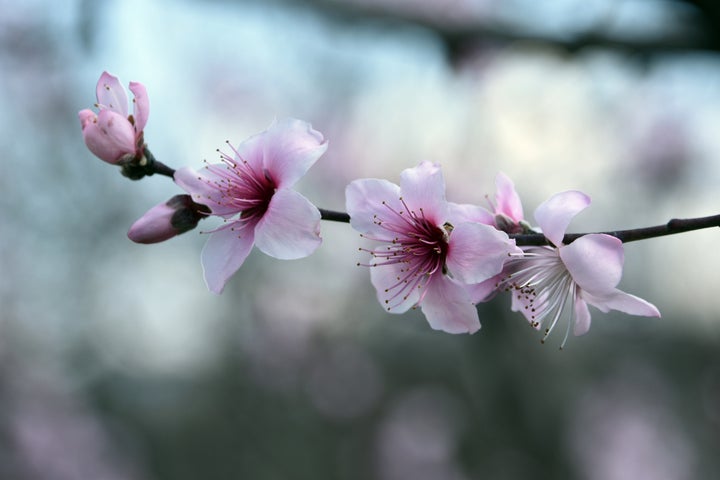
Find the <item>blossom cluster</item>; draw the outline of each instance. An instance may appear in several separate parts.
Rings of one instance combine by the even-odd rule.
[[[351,226],[364,238],[359,266],[367,267],[380,304],[388,313],[399,314],[419,307],[432,328],[451,333],[473,333],[481,328],[476,303],[487,301],[499,292],[510,292],[512,310],[520,312],[534,328],[544,331],[543,341],[562,319],[566,327],[563,345],[571,330],[576,336],[586,333],[590,326],[589,304],[602,311],[616,310],[635,315],[660,316],[656,306],[618,289],[624,262],[623,244],[618,238],[605,234],[588,234],[565,244],[564,235],[573,217],[590,204],[590,197],[578,191],[559,192],[540,205],[533,214],[539,230],[534,230],[524,217],[522,204],[511,180],[502,173],[497,176],[494,201],[489,201],[490,208],[447,201],[441,165],[425,161],[400,173],[400,184],[374,178],[354,180],[346,187],[346,208]],[[151,209],[129,228],[129,238],[140,243],[158,243],[194,228],[202,218],[213,216],[223,219],[221,226],[211,231],[200,256],[205,280],[210,291],[220,294],[231,277],[238,271],[254,246],[267,255],[280,259],[296,259],[311,255],[321,244],[321,211],[292,187],[328,149],[328,141],[308,123],[295,119],[277,120],[266,130],[220,153],[220,161],[197,170],[187,167],[174,171],[173,180],[185,192]],[[117,78],[104,72],[97,85],[98,114],[86,109],[79,112],[84,140],[90,151],[108,163],[124,165],[145,162],[144,130],[150,109],[144,86],[130,83],[134,98],[134,116],[127,113],[127,94]],[[548,244],[536,246],[516,245],[515,235],[541,231]]]

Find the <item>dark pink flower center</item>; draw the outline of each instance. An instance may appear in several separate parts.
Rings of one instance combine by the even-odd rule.
[[[366,266],[373,267],[380,267],[394,265],[401,266],[397,271],[396,282],[385,289],[388,297],[385,301],[388,310],[408,299],[414,289],[422,290],[433,274],[444,273],[445,263],[448,251],[448,235],[451,228],[448,224],[446,231],[426,217],[422,209],[417,211],[410,210],[405,202],[400,198],[403,209],[397,210],[382,201],[387,210],[387,215],[375,215],[373,220],[375,224],[393,234],[392,240],[374,238],[383,242],[383,245],[368,251],[375,260]]]
[[[239,154],[233,149],[236,154],[236,160],[221,152],[221,158],[224,164],[212,165],[207,166],[217,177],[214,185],[221,193],[221,201],[224,206],[228,206],[240,213],[240,221],[247,224],[253,224],[260,220],[264,215],[274,194],[277,189],[277,185],[270,172],[266,169],[261,169],[253,166],[245,160],[240,158]]]

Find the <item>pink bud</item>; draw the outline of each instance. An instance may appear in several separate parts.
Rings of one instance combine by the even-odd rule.
[[[144,145],[143,132],[149,113],[149,103],[147,93],[143,85],[136,82],[130,82],[130,88],[134,95],[133,106],[133,115],[128,115],[128,98],[125,90],[117,78],[107,72],[103,72],[96,87],[98,114],[88,109],[81,110],[78,115],[81,125],[84,140],[89,150],[99,158],[111,164],[123,165],[134,160],[142,160]]]
[[[195,228],[200,220],[210,211],[204,206],[194,203],[189,195],[176,195],[166,202],[157,205],[148,211],[129,228],[128,237],[136,243],[148,244],[161,242]]]
[[[89,150],[99,158],[111,164],[122,164],[134,158],[136,153],[134,128],[127,119],[112,111],[104,110],[97,116],[90,110],[82,110],[79,114],[84,141]]]

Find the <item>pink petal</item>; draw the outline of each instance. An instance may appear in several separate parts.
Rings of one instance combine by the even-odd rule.
[[[589,234],[577,239],[570,244],[559,248],[559,255],[573,279],[583,290],[595,295],[600,295],[614,290],[621,278],[624,260],[624,252],[622,242],[615,237],[603,234]]]
[[[255,243],[259,249],[268,255],[280,259],[294,259],[306,257],[313,253],[321,244],[320,231],[320,212],[313,204],[298,192],[288,189],[279,189],[273,196],[267,211],[255,228]]]
[[[134,155],[135,151],[134,138],[134,131],[132,126],[127,119],[114,112],[107,110],[102,110],[99,114],[96,122],[88,122],[83,130],[83,138],[89,150],[101,159],[109,163],[116,164],[120,162],[125,155]],[[85,120],[90,119],[86,115]]]
[[[612,309],[634,315],[652,317],[661,317],[660,312],[654,305],[640,298],[622,291],[615,289],[615,290],[602,296],[596,296],[584,291],[581,293],[583,298],[589,303],[605,313]]]
[[[309,169],[327,149],[328,144],[321,133],[313,129],[309,123],[294,119],[284,119],[271,125],[263,134],[264,167],[269,173],[275,182],[278,188],[287,188],[295,184]]]
[[[133,103],[133,116],[135,120],[135,128],[138,133],[143,131],[146,125],[149,114],[149,100],[145,86],[138,82],[130,82],[129,87],[134,96]]]
[[[573,332],[575,336],[583,335],[588,332],[591,324],[591,316],[586,302],[579,296],[575,298],[574,313],[574,319]]]
[[[214,186],[219,181],[218,177],[209,170],[205,168],[198,172],[189,167],[184,167],[177,170],[174,175],[174,179],[175,183],[188,193],[192,195],[193,200],[198,203],[208,206],[214,215],[222,216],[228,218],[238,213],[237,207],[231,206],[224,202],[223,193]],[[225,168],[224,165],[219,165],[218,168]]]
[[[501,213],[511,218],[516,224],[524,219],[523,214],[523,210],[521,201],[510,178],[501,171],[496,177],[496,192],[495,197],[497,204],[497,209],[496,213]]]
[[[453,281],[445,275],[434,275],[431,279],[421,303],[421,308],[431,328],[455,334],[462,333],[474,333],[480,329],[479,317],[476,309],[463,285]]]
[[[233,149],[233,154],[228,155],[234,158],[236,162],[247,162],[256,175],[265,175],[264,152],[263,154],[264,137],[266,132],[261,132],[250,137],[245,140],[239,145]]]
[[[414,288],[398,293],[399,289],[394,288],[407,274],[403,264],[395,264],[383,265],[382,262],[377,262],[378,266],[370,267],[371,284],[375,287],[378,300],[382,307],[390,313],[398,314],[406,312],[407,310],[416,305],[420,298],[422,290],[418,288]],[[370,264],[374,263],[372,258]]]
[[[203,268],[205,280],[209,290],[217,294],[221,294],[227,281],[242,265],[252,249],[254,237],[253,228],[247,228],[233,229],[229,224],[226,228],[213,232],[201,252],[201,261]]]
[[[476,222],[488,225],[494,225],[494,218],[493,214],[483,207],[467,204],[458,204],[451,202],[447,202],[447,214],[446,219],[450,224],[455,225],[465,222]]]
[[[417,167],[406,169],[401,173],[400,187],[403,199],[410,209],[419,217],[421,209],[426,218],[436,225],[441,225],[447,220],[447,203],[445,197],[445,184],[440,166],[429,162],[423,162]]]
[[[544,235],[556,246],[562,245],[562,241],[567,228],[572,218],[585,208],[590,204],[590,198],[586,195],[578,191],[567,191],[554,195],[539,206],[535,211],[534,215],[536,220],[541,228]]]
[[[472,302],[475,303],[486,302],[493,298],[497,292],[497,288],[498,282],[505,276],[504,272],[497,275],[483,282],[477,284],[467,285],[466,288]]]
[[[128,99],[127,94],[124,88],[117,78],[107,72],[103,72],[96,86],[96,94],[99,105],[122,116],[123,118],[127,118],[128,114]]]
[[[97,117],[96,113],[88,109],[84,109],[78,112],[78,116],[81,124],[81,128],[84,129],[88,125],[97,121]]]
[[[519,248],[515,246],[515,241],[508,238],[507,234],[488,225],[466,222],[455,226],[449,238],[449,248],[446,261],[450,274],[461,282],[467,284],[474,284],[482,282],[500,273],[511,252],[522,252]]]
[[[517,290],[511,289],[509,292],[511,296],[511,311],[520,312],[531,325],[535,322],[537,317],[541,315],[548,307],[546,291],[541,294],[533,300],[531,297]],[[540,322],[534,327],[539,330],[541,327]]]
[[[384,239],[391,241],[396,234],[385,229],[375,223],[375,214],[383,217],[388,214],[389,210],[387,206],[383,205],[383,201],[392,207],[398,210],[404,209],[400,203],[400,187],[386,180],[378,179],[361,179],[351,182],[346,188],[345,194],[346,200],[346,209],[349,215],[352,228],[364,234],[370,234],[377,239]]]

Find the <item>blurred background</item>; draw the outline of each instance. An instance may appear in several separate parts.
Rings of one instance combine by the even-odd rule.
[[[377,303],[365,269],[357,267],[359,238],[346,224],[323,223],[324,245],[310,258],[285,263],[254,252],[220,297],[206,291],[198,258],[205,237],[195,231],[156,246],[135,245],[125,237],[129,225],[149,208],[180,191],[164,177],[131,182],[86,151],[76,112],[95,103],[95,85],[102,70],[147,85],[151,107],[145,138],[158,160],[175,167],[215,160],[225,140],[238,143],[285,115],[308,120],[331,141],[329,149],[297,187],[319,207],[344,210],[343,187],[354,178],[377,177],[398,181],[400,171],[426,159],[442,163],[451,201],[483,204],[499,170],[510,175],[524,199],[526,217],[553,192],[579,188],[595,202],[572,223],[571,231],[630,228],[719,213],[720,171],[720,8],[709,0],[557,0],[318,0],[192,1],[0,0],[0,156],[2,160],[0,254],[0,479],[117,480],[205,479],[708,479],[720,475],[720,336],[717,229],[628,244],[622,288],[656,304],[664,316],[660,320],[594,312],[591,332],[558,349],[562,334],[545,344],[502,295],[478,307],[483,328],[474,336],[454,336],[432,331],[419,312],[388,316]]]

